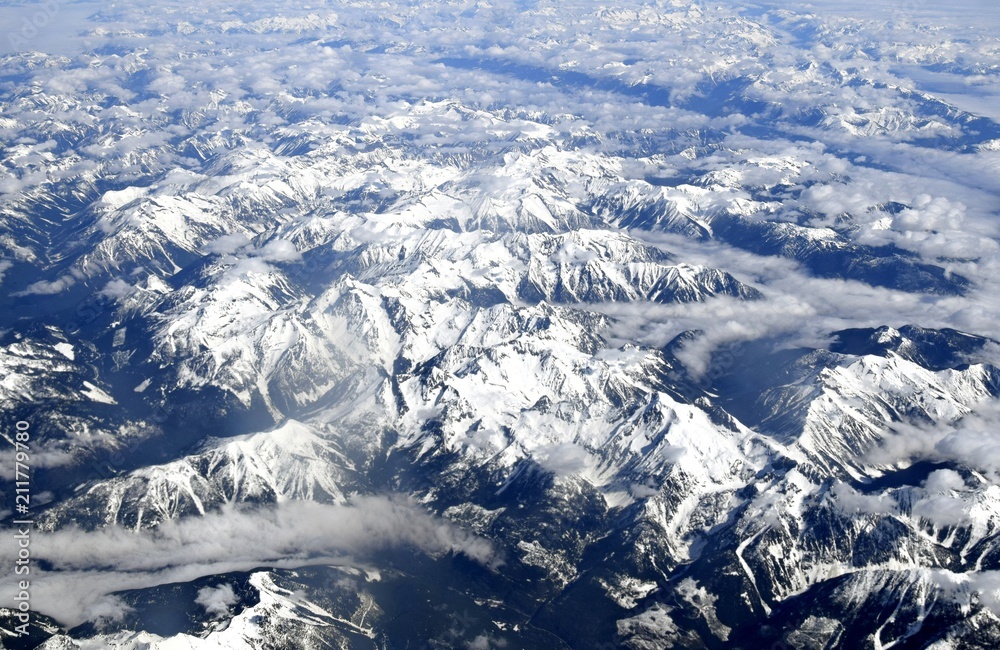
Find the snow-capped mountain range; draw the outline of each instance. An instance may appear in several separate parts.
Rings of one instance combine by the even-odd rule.
[[[21,420],[32,427],[32,619],[24,635],[7,588],[0,603],[0,641],[5,647],[76,648],[992,648],[1000,638],[1000,408],[1000,279],[996,266],[1000,116],[985,109],[1000,67],[994,20],[971,27],[945,12],[932,27],[919,11],[842,15],[760,3],[517,3],[319,3],[307,9],[278,2],[235,8],[211,1],[150,11],[144,0],[103,7],[66,3],[64,19],[86,10],[71,35],[38,39],[4,55],[0,86],[0,402],[5,439]],[[4,527],[14,527],[14,444],[0,454]],[[0,547],[12,567],[17,547]]]

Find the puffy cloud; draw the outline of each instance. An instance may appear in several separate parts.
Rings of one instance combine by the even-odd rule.
[[[84,606],[83,613],[84,619],[95,623],[98,629],[102,629],[106,625],[119,622],[133,609],[130,606],[118,597],[111,595],[104,595],[97,598],[91,603]]]
[[[595,460],[587,450],[580,446],[572,443],[563,443],[539,448],[534,452],[533,456],[544,469],[553,473],[560,477],[574,475],[584,471],[596,463]]]
[[[830,490],[835,499],[836,506],[847,515],[866,514],[878,514],[889,515],[898,513],[898,505],[892,497],[887,495],[869,495],[858,492],[845,483],[837,482]]]
[[[292,243],[285,240],[277,239],[269,242],[261,248],[256,250],[254,254],[264,260],[271,262],[292,262],[301,260],[302,256]]]
[[[32,455],[32,467],[37,468],[55,468],[70,465],[79,459],[72,450],[47,448],[40,445]],[[15,464],[16,452],[13,448],[4,447],[0,452],[0,478],[10,481],[14,481],[16,476],[16,468]]]
[[[100,293],[103,296],[113,299],[120,299],[126,297],[134,290],[133,286],[121,279],[114,279],[107,283]]]
[[[940,526],[952,526],[970,523],[967,506],[962,499],[944,494],[931,494],[913,504],[912,511],[913,516],[922,518]]]
[[[599,305],[586,305],[589,309],[613,316],[615,320],[606,333],[613,343],[637,342],[653,346],[663,346],[684,331],[699,330],[703,334],[688,341],[675,353],[693,375],[700,376],[707,370],[711,353],[719,347],[725,344],[784,334],[794,334],[797,342],[821,344],[827,339],[830,321],[822,318],[815,307],[797,296],[787,295],[770,297],[757,301],[746,301],[725,297],[718,297],[702,302],[665,305],[638,303],[607,303]]]
[[[931,473],[926,480],[924,484],[924,488],[928,494],[948,494],[954,491],[960,491],[965,489],[965,481],[959,473],[950,469],[939,469]]]
[[[952,204],[947,198],[941,197],[934,198],[926,194],[922,194],[917,197],[912,207],[901,212],[893,219],[892,226],[900,230],[957,230],[961,228],[965,219],[966,206],[961,203]]]
[[[70,275],[65,275],[53,281],[49,281],[39,280],[29,285],[22,291],[15,294],[20,296],[29,295],[52,295],[61,293],[76,284],[76,279]]]
[[[653,484],[652,480],[648,480],[644,483],[634,483],[629,486],[629,492],[635,499],[643,499],[652,497],[659,494],[659,489]]]
[[[986,607],[996,616],[1000,616],[1000,571],[985,571],[973,573],[969,578],[969,584],[972,590],[978,594],[980,603]]]
[[[223,255],[229,255],[249,245],[251,241],[249,237],[242,233],[232,233],[221,236],[205,245],[202,251],[208,254]]]
[[[228,280],[235,280],[249,274],[267,274],[272,272],[276,269],[261,258],[257,257],[250,257],[237,260],[230,269],[227,270],[225,275]]]
[[[484,634],[474,638],[467,646],[468,650],[498,650],[509,647],[507,641],[502,639],[496,639]]]
[[[216,616],[223,616],[229,613],[231,607],[238,602],[238,598],[230,584],[223,584],[216,587],[207,586],[199,590],[195,602],[203,607],[208,614]]]
[[[990,411],[996,409],[996,404],[984,405],[983,413],[970,417],[956,429],[945,436],[936,444],[935,450],[941,457],[959,461],[967,465],[981,470],[1000,474],[1000,429],[995,428],[1000,422]]]
[[[942,422],[932,425],[918,425],[899,422],[894,423],[883,439],[881,446],[869,453],[872,462],[894,464],[909,460],[926,460],[957,463],[995,477],[1000,476],[1000,400],[993,398],[985,398],[974,406],[974,411],[955,422]],[[960,474],[951,470],[941,469],[930,474],[923,488],[930,494],[947,494],[951,491],[961,491],[965,483]]]
[[[1000,571],[980,571],[964,573],[956,573],[942,569],[928,571],[930,579],[946,594],[955,600],[961,602],[969,602],[971,593],[975,595],[980,603],[996,616],[1000,616]]]

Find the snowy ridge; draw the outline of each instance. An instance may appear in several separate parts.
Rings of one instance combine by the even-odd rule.
[[[51,529],[61,526],[64,519],[80,512],[88,512],[87,526],[104,526],[117,525],[136,530],[155,526],[165,520],[188,515],[203,515],[226,504],[271,502],[292,499],[339,503],[344,501],[343,484],[351,481],[352,468],[335,443],[308,426],[294,421],[288,421],[276,429],[235,439],[215,442],[213,446],[197,454],[164,465],[142,468],[124,476],[90,486],[85,491],[46,513],[42,526]]]

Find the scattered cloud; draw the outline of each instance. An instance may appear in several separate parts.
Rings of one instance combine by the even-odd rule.
[[[216,587],[207,586],[199,590],[195,602],[203,607],[208,614],[215,616],[223,616],[229,613],[231,607],[238,602],[238,598],[232,586],[228,584],[224,584]]]
[[[286,240],[277,239],[269,242],[264,246],[253,253],[260,258],[269,262],[290,262],[301,261],[302,256],[292,243]]]
[[[206,254],[223,255],[230,255],[250,245],[251,241],[249,237],[242,233],[233,233],[220,236],[219,238],[213,240],[206,245],[203,250]]]
[[[119,622],[132,611],[131,607],[120,598],[113,595],[102,595],[89,604],[83,604],[83,619],[94,623],[98,630],[102,629],[111,624]]]
[[[14,294],[18,296],[35,295],[54,295],[64,292],[75,284],[77,280],[72,276],[66,275],[52,281],[39,280],[29,285],[22,291]]]
[[[499,650],[508,647],[508,643],[502,639],[497,639],[484,634],[476,637],[467,645],[468,650]]]
[[[122,299],[130,294],[134,291],[134,287],[125,281],[120,279],[113,279],[107,283],[100,293],[100,295],[116,300]]]
[[[922,518],[940,526],[951,526],[968,524],[970,521],[966,504],[961,498],[943,494],[931,494],[914,503],[912,509],[913,516]]]
[[[837,507],[844,513],[850,516],[861,514],[878,514],[889,515],[898,513],[898,505],[892,497],[887,495],[869,495],[858,492],[845,483],[837,482],[831,489]]]
[[[931,473],[925,481],[924,488],[929,495],[944,494],[949,494],[954,491],[961,491],[965,489],[965,482],[960,473],[950,469],[940,469]]]
[[[538,448],[532,454],[542,468],[555,474],[560,477],[578,474],[596,464],[596,461],[587,450],[580,446],[572,443],[562,443]]]
[[[1000,400],[995,398],[985,398],[975,405],[975,410],[955,422],[943,422],[933,425],[922,425],[895,423],[884,438],[880,447],[873,450],[869,455],[873,462],[890,464],[920,460],[957,463],[995,477],[1000,477]],[[924,487],[931,494],[943,494],[951,490],[961,490],[964,483],[960,475],[949,470],[940,470],[930,474]]]

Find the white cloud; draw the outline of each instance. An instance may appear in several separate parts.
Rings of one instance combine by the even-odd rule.
[[[965,489],[965,481],[959,473],[950,469],[939,469],[931,473],[926,480],[924,484],[924,489],[930,494],[949,494],[953,491],[960,491]]]
[[[285,240],[277,239],[269,242],[263,247],[254,252],[255,255],[266,261],[273,262],[289,262],[300,261],[302,258],[300,253],[291,242]]]
[[[230,584],[223,584],[216,587],[207,586],[199,590],[195,602],[203,607],[208,614],[216,616],[223,616],[229,613],[231,607],[238,602],[238,598]]]
[[[837,482],[831,489],[837,507],[847,515],[868,514],[880,514],[889,515],[898,513],[898,505],[892,497],[887,495],[868,495],[858,492],[845,483]]]
[[[940,422],[933,425],[921,425],[894,423],[883,439],[881,446],[870,453],[869,458],[872,462],[892,464],[913,460],[926,460],[957,463],[995,477],[1000,477],[1000,449],[997,432],[1000,428],[1000,400],[993,398],[985,398],[974,406],[974,411],[955,422]],[[945,494],[963,489],[964,481],[958,473],[951,470],[941,469],[930,474],[924,487],[929,494]]]
[[[123,280],[119,279],[113,279],[107,283],[100,293],[103,296],[114,299],[120,299],[129,295],[134,289],[134,287]]]
[[[587,450],[580,446],[572,443],[564,443],[537,448],[532,455],[544,469],[553,473],[560,477],[574,475],[586,470],[596,462]]]
[[[133,608],[118,597],[113,595],[104,595],[97,598],[92,602],[84,605],[83,614],[84,619],[90,621],[94,622],[99,630],[107,625],[120,622]]]
[[[70,288],[76,283],[76,279],[68,274],[53,281],[48,281],[40,280],[31,284],[24,290],[15,295],[52,295],[60,293]]]
[[[233,233],[224,235],[210,242],[204,247],[203,251],[208,254],[223,255],[229,255],[249,245],[251,241],[249,237],[242,233]]]
[[[586,308],[612,316],[616,319],[605,334],[615,343],[636,342],[657,347],[665,345],[683,331],[700,330],[702,335],[688,341],[675,353],[693,375],[700,376],[707,370],[711,352],[724,344],[783,334],[794,334],[796,342],[802,344],[822,344],[827,338],[830,322],[820,317],[817,308],[802,298],[792,295],[777,295],[763,300],[747,301],[726,297],[718,297],[702,302],[664,305],[641,303],[609,303],[598,305],[586,305]]]
[[[962,499],[944,494],[931,494],[914,503],[912,509],[913,516],[922,518],[940,526],[949,526],[962,525],[971,523],[966,505]]]
[[[963,226],[965,219],[966,206],[961,203],[952,204],[946,197],[932,197],[926,194],[920,194],[915,200],[912,207],[901,212],[892,220],[893,227],[902,230],[958,230]]]
[[[496,639],[484,634],[476,637],[467,645],[468,650],[499,650],[508,647],[508,643],[502,639]]]
[[[71,527],[32,536],[32,556],[48,560],[54,569],[45,572],[33,566],[32,607],[72,626],[97,616],[112,616],[121,609],[103,598],[111,592],[189,580],[208,575],[263,566],[286,567],[345,560],[352,556],[363,557],[376,550],[396,546],[413,546],[434,555],[450,552],[462,553],[479,562],[491,565],[498,559],[490,543],[433,516],[408,501],[372,496],[355,498],[346,505],[338,506],[307,502],[284,502],[268,508],[229,508],[200,517],[167,521],[156,530],[141,533],[116,527],[87,532]],[[9,546],[1,551],[11,564],[16,548]],[[219,593],[210,602],[221,603]],[[96,611],[92,603],[105,603]],[[9,600],[0,603],[10,607]]]
[[[996,616],[1000,616],[1000,571],[984,571],[971,574],[969,581],[971,588],[978,594],[980,603],[986,607]]]

